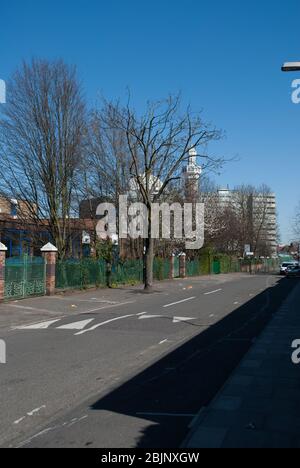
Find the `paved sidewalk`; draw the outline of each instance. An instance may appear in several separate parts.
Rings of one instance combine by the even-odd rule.
[[[183,444],[184,448],[300,448],[300,366],[292,363],[292,342],[300,337],[300,283],[296,287],[250,350],[239,366],[217,396],[207,408],[203,408],[194,422],[191,432]]]

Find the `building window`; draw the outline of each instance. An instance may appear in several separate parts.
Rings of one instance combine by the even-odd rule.
[[[16,217],[17,217],[17,205],[15,204],[11,204],[11,216]]]

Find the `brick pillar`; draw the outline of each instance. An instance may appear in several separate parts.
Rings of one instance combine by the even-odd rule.
[[[7,248],[5,245],[0,242],[0,301],[1,303],[4,299],[5,291],[5,265]]]
[[[169,258],[170,266],[169,275],[169,279],[174,279],[175,275],[175,256],[174,254]]]
[[[184,253],[180,255],[179,260],[179,264],[180,278],[186,278],[186,254]]]
[[[45,260],[46,268],[46,293],[49,297],[50,296],[55,294],[56,277],[56,267],[57,255],[58,251],[57,248],[50,243],[46,244],[41,250],[42,253]]]

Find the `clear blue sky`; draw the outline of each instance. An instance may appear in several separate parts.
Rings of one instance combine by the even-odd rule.
[[[124,96],[126,87],[130,86],[137,109],[141,109],[146,100],[160,98],[171,92],[181,91],[186,102],[190,102],[195,110],[204,109],[205,117],[227,132],[227,138],[212,149],[229,157],[239,155],[240,160],[227,166],[216,180],[218,184],[234,186],[241,183],[268,184],[277,193],[282,237],[285,242],[291,240],[290,222],[300,196],[299,177],[299,138],[300,106],[291,103],[291,81],[300,75],[280,73],[280,65],[287,60],[300,60],[300,0],[254,0],[242,2],[237,0],[84,0],[26,0],[11,0],[0,4],[1,25],[0,34],[0,78],[6,79],[22,60],[33,57],[60,58],[76,64],[88,99],[91,104],[100,92],[110,97]]]

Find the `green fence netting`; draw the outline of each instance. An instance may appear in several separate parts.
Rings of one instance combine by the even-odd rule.
[[[116,285],[121,284],[130,284],[141,283],[143,280],[143,260],[128,260],[123,263],[118,263],[117,265],[113,265],[112,268],[111,283]]]
[[[209,255],[203,255],[197,259],[191,260],[187,260],[187,276],[191,277],[196,276],[206,275],[213,274],[217,274],[236,273],[241,271],[241,265],[239,259],[229,257],[225,255],[223,256],[213,257]]]
[[[5,272],[5,286],[4,295],[5,299],[15,299],[41,295],[45,295],[45,266],[44,259],[40,257],[33,257],[25,256],[23,257],[18,257],[9,259],[6,261]]]
[[[109,270],[109,282],[111,286],[118,285],[135,284],[143,282],[143,260],[129,260],[122,262],[115,263],[108,269],[105,260],[97,260],[88,258],[81,260],[73,260],[59,261],[56,266],[56,288],[61,289],[82,289],[90,287],[105,287],[108,283],[108,272]],[[234,273],[245,271],[255,273],[268,273],[275,272],[279,269],[279,264],[278,260],[268,259],[257,261],[253,260],[243,261],[225,255],[215,256],[205,254],[196,259],[187,259],[186,266],[186,273],[188,277],[194,277],[204,275]],[[154,279],[159,281],[169,279],[170,275],[170,260],[156,257],[154,260],[153,271]],[[179,259],[175,258],[175,277],[179,276]],[[15,275],[21,274],[15,271]]]
[[[82,289],[95,286],[97,287],[106,286],[109,278],[109,283],[112,285],[134,284],[143,282],[143,261],[138,259],[136,260],[129,260],[112,265],[108,269],[105,260],[86,259],[82,260],[73,260],[59,261],[56,266],[56,289],[74,289],[78,288]],[[154,280],[164,280],[169,278],[170,272],[170,261],[167,259],[155,258],[153,268]]]

